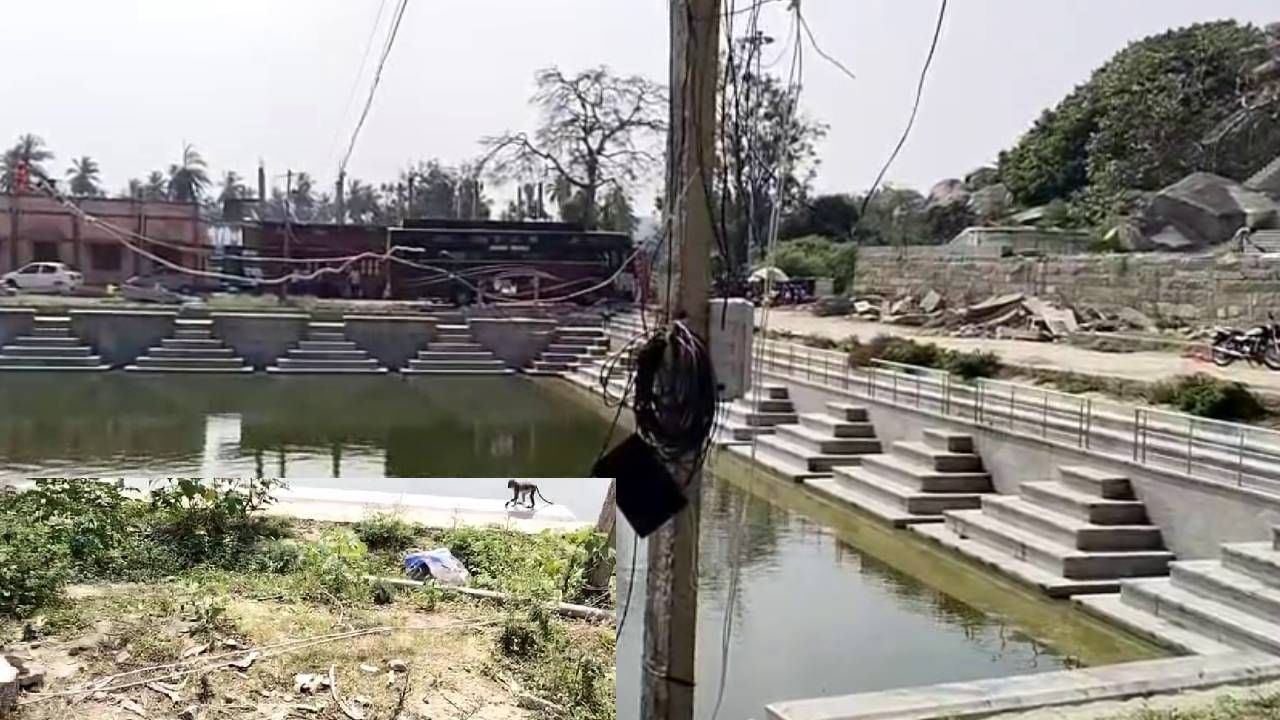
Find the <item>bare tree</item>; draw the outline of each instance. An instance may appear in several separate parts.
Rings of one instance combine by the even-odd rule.
[[[658,143],[665,128],[666,99],[664,87],[640,76],[615,77],[607,67],[601,66],[570,76],[555,67],[538,71],[535,77],[537,89],[530,102],[541,110],[541,124],[532,134],[511,132],[481,140],[490,152],[487,158],[493,176],[501,182],[554,175],[554,183],[571,188],[581,210],[581,222],[589,228],[597,225],[598,201],[602,188],[610,185],[624,191],[651,172],[659,162]]]

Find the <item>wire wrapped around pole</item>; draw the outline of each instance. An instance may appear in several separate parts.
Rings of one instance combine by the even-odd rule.
[[[714,431],[718,407],[718,387],[707,344],[678,319],[667,330],[654,333],[636,349],[633,406],[637,431],[664,461],[675,464],[691,461],[700,466]]]

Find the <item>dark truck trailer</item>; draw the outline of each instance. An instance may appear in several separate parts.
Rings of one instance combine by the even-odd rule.
[[[634,258],[634,244],[629,234],[587,230],[570,223],[443,220],[406,220],[402,228],[390,228],[390,243],[404,263],[393,263],[390,270],[392,294],[398,298],[447,300],[461,305],[490,300],[541,300],[569,298],[585,305],[600,300],[632,300],[636,288],[634,268],[622,266]]]

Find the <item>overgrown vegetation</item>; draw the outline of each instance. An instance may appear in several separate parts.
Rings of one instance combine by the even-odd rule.
[[[1153,384],[1149,392],[1149,398],[1153,403],[1173,406],[1186,413],[1207,418],[1230,421],[1251,421],[1264,417],[1267,413],[1266,409],[1256,396],[1241,383],[1222,380],[1203,373],[1199,373]]]
[[[864,344],[856,336],[846,340],[850,366],[858,367],[869,365],[876,359],[897,363],[947,371],[967,380],[994,377],[1000,373],[1002,367],[997,355],[991,352],[973,351],[959,351],[943,348],[933,343],[923,343],[911,339],[881,334]]]
[[[355,524],[354,529],[355,533],[368,548],[375,551],[401,551],[410,547],[424,532],[424,528],[406,521],[396,514],[383,512],[374,514]]]
[[[834,242],[822,236],[812,235],[782,242],[775,253],[774,264],[792,278],[809,277],[833,278],[836,292],[842,292],[851,286],[855,274],[857,259],[857,248],[856,244]]]
[[[617,646],[612,635],[598,634],[573,644],[571,634],[545,608],[531,605],[513,610],[505,618],[497,640],[499,650],[506,660],[504,669],[514,673],[541,696],[567,709],[567,717],[577,720],[603,720],[616,717],[616,695],[611,677]]]
[[[1271,123],[1246,133],[1229,133],[1216,142],[1204,142],[1220,124],[1240,110],[1242,94],[1248,91],[1247,70],[1264,60],[1265,37],[1258,28],[1233,21],[1218,21],[1174,30],[1133,43],[1118,53],[1051,110],[1046,111],[1027,134],[998,160],[1001,178],[1022,206],[1035,206],[1064,200],[1070,208],[1069,218],[1077,225],[1097,224],[1115,212],[1124,210],[1131,190],[1156,190],[1196,170],[1204,170],[1241,180],[1280,151],[1280,128]]]

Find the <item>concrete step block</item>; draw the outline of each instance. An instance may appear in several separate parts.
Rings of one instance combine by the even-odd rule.
[[[1280,587],[1266,584],[1251,576],[1231,569],[1216,560],[1175,561],[1170,567],[1170,578],[1175,586],[1259,617],[1280,619]]]
[[[841,438],[875,438],[875,427],[871,423],[863,422],[849,422],[821,413],[806,413],[799,415],[800,424],[825,435]]]
[[[1142,525],[1149,524],[1144,504],[1135,500],[1112,500],[1080,492],[1058,482],[1046,481],[1021,484],[1021,494],[1028,500],[1067,515],[1093,524],[1104,525]]]
[[[893,500],[874,495],[839,477],[807,479],[804,483],[814,492],[832,501],[855,508],[895,527],[903,527],[941,523],[942,515],[926,515],[912,514]]]
[[[836,402],[831,402],[826,404],[828,413],[838,418],[851,422],[869,422],[869,417],[866,407]]]
[[[360,349],[354,342],[343,340],[330,341],[308,340],[301,340],[298,344],[298,349],[308,351],[356,351]]]
[[[1002,521],[983,512],[984,511],[946,511],[947,522],[957,534],[1004,550],[1016,558],[1052,571],[1067,578],[1080,579],[1111,579],[1167,575],[1169,562],[1173,559],[1172,553],[1160,550],[1116,551],[1101,552],[1083,551],[1058,543]]]
[[[370,358],[364,350],[319,350],[296,348],[288,351],[286,357],[298,360],[349,360],[362,361]]]
[[[0,357],[0,372],[47,372],[51,373],[66,372],[105,372],[112,368],[108,365],[102,364],[87,366],[45,365],[15,365],[4,361],[3,357]]]
[[[778,436],[802,446],[819,455],[834,455],[845,454],[854,455],[880,453],[882,449],[879,441],[873,438],[845,438],[837,437],[814,430],[801,424],[781,425],[777,430]]]
[[[863,457],[863,465],[918,491],[928,493],[959,493],[968,494],[993,492],[990,475],[986,473],[941,473],[931,468],[924,467],[902,457],[889,454],[880,454]]]
[[[232,349],[224,346],[216,347],[188,348],[175,348],[162,346],[149,349],[147,355],[156,358],[220,358],[233,357],[235,353]]]
[[[456,361],[491,361],[496,359],[493,354],[487,351],[447,351],[425,350],[419,352],[417,358],[421,360]]]
[[[441,324],[437,326],[437,333],[470,333],[469,325],[464,322],[460,322],[456,323]]]
[[[212,339],[213,335],[210,329],[177,329],[174,335],[175,339],[192,340]]]
[[[322,332],[308,332],[305,339],[318,342],[341,342],[346,340],[345,335],[341,332],[324,331]]]
[[[532,369],[537,373],[555,374],[569,371],[572,367],[570,364],[559,362],[540,360],[535,360]]]
[[[1091,614],[1113,623],[1137,635],[1184,654],[1196,656],[1234,656],[1235,648],[1192,631],[1126,603],[1119,593],[1104,595],[1089,595],[1072,598],[1075,604]]]
[[[1016,496],[991,494],[983,498],[983,510],[992,516],[1031,532],[1040,534],[1056,543],[1088,551],[1141,550],[1158,550],[1164,548],[1162,536],[1159,528],[1149,525],[1130,526],[1104,525],[1093,525],[1029,502]]]
[[[478,369],[416,369],[411,367],[400,370],[400,374],[411,376],[489,376],[514,374],[514,370],[505,366],[500,368]]]
[[[860,467],[838,467],[833,471],[837,479],[847,482],[856,489],[886,504],[897,507],[913,515],[941,516],[946,510],[975,509],[981,506],[981,494],[968,493],[930,493],[924,492],[893,477],[884,475],[865,463]]]
[[[1118,594],[1121,581],[1113,579],[1101,580],[1069,579],[1044,568],[1015,558],[1001,549],[959,536],[944,523],[936,524],[918,524],[910,526],[912,531],[932,541],[996,571],[1035,588],[1053,598],[1064,598],[1076,595],[1106,593]]]
[[[958,453],[937,449],[929,446],[922,442],[899,441],[892,444],[892,452],[907,458],[916,463],[941,472],[981,472],[983,468],[982,462],[979,456],[969,453]]]
[[[244,365],[243,359],[229,355],[222,357],[163,357],[146,355],[136,358],[135,365],[141,368],[169,367],[176,368],[238,368]]]
[[[1273,538],[1273,548],[1280,551],[1280,526],[1276,526],[1272,528]]]
[[[773,473],[796,482],[807,482],[820,478],[830,478],[830,471],[813,470],[805,460],[779,448],[765,444],[765,440],[772,439],[773,435],[766,435],[758,438],[750,444],[735,443],[727,446],[730,451],[738,454],[768,469]]]
[[[1222,545],[1222,563],[1228,568],[1244,574],[1270,586],[1280,588],[1280,553],[1270,543],[1263,542],[1259,543],[1235,543]]]
[[[193,367],[160,365],[150,366],[129,365],[125,367],[126,372],[137,373],[170,374],[249,374],[254,372],[253,368],[248,366],[206,367]]]
[[[951,453],[974,454],[974,448],[973,439],[971,435],[930,428],[923,431],[923,443],[929,447]]]
[[[1280,655],[1280,618],[1264,619],[1175,586],[1170,579],[1160,578],[1128,581],[1122,584],[1121,599],[1128,605],[1142,610],[1221,643],[1240,648],[1249,648]]]
[[[1127,477],[1112,472],[1097,470],[1087,466],[1062,466],[1058,468],[1060,481],[1068,487],[1083,493],[1113,500],[1134,500],[1131,484]]]
[[[15,337],[11,342],[16,345],[44,347],[57,347],[76,346],[82,344],[80,340],[76,337],[70,336],[49,336],[25,335]]]
[[[95,355],[86,355],[69,357],[63,356],[14,356],[0,353],[0,366],[11,367],[37,367],[60,368],[85,367],[93,368],[98,367],[101,363],[100,357]]]
[[[323,367],[289,367],[276,366],[267,368],[268,374],[297,375],[363,375],[386,374],[388,369],[380,367],[363,367],[359,368],[335,366]]]
[[[763,384],[753,389],[751,394],[778,400],[789,400],[789,390],[785,385],[771,384]]]
[[[728,417],[733,420],[742,424],[754,426],[771,426],[798,423],[798,416],[793,412],[758,412],[741,401],[735,401],[729,406]]]
[[[12,357],[83,357],[91,355],[93,351],[90,347],[82,345],[36,346],[30,346],[18,344],[11,344],[0,348],[0,354]]]
[[[441,342],[433,341],[427,346],[428,350],[435,352],[488,352],[481,344],[471,342]]]
[[[795,413],[794,407],[792,403],[789,399],[778,399],[770,397],[764,397],[752,395],[748,395],[745,399],[752,407],[756,412],[775,413]]]
[[[813,452],[810,448],[780,436],[780,431],[789,426],[785,425],[775,429],[775,433],[757,438],[757,447],[785,460],[789,464],[806,470],[810,473],[827,476],[836,464],[857,462],[844,457],[824,455]]]
[[[504,369],[505,365],[499,360],[494,359],[484,360],[430,360],[410,359],[410,368],[416,370],[491,370]]]
[[[281,369],[313,369],[318,370],[375,369],[379,366],[373,358],[355,359],[303,359],[286,356],[281,358],[277,362],[277,367]]]
[[[161,340],[160,347],[170,349],[190,349],[213,350],[219,349],[225,347],[223,343],[216,339],[189,339],[168,338]]]
[[[566,364],[576,364],[581,360],[581,356],[570,353],[548,352],[543,353],[540,357],[542,361]]]
[[[34,326],[31,330],[32,335],[40,337],[70,337],[70,326],[64,326],[53,327],[45,326]]]

